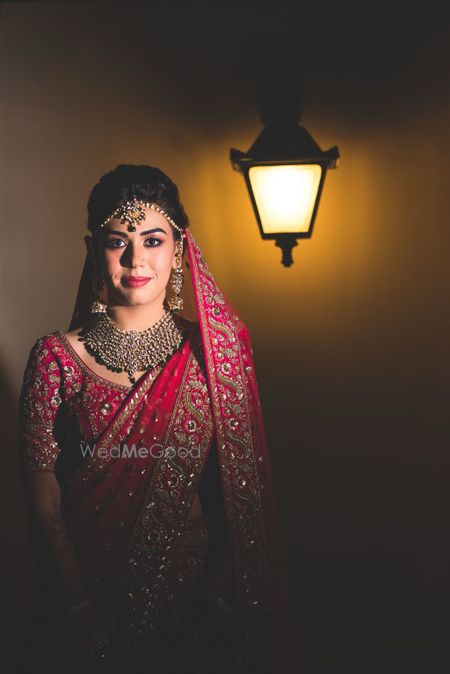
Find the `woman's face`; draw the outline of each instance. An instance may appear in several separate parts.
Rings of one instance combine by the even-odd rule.
[[[128,232],[127,223],[120,223],[120,217],[111,220],[104,228],[100,236],[98,247],[102,277],[106,284],[108,305],[144,305],[156,303],[163,303],[172,268],[176,267],[177,242],[174,240],[172,227],[160,213],[145,207],[146,218],[136,225],[136,231]]]

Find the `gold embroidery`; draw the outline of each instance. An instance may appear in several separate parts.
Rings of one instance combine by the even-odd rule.
[[[213,434],[212,418],[209,409],[209,397],[205,389],[205,379],[193,350],[189,355],[163,442],[163,447],[176,447],[178,438],[186,439],[185,426],[196,418],[195,434],[199,445],[199,455],[189,452],[183,457],[180,453],[173,456],[165,454],[159,458],[153,470],[144,501],[147,505],[135,526],[131,535],[119,595],[119,609],[113,614],[113,623],[118,631],[127,634],[137,649],[145,636],[147,642],[154,630],[168,614],[177,612],[184,590],[174,593],[172,575],[176,570],[174,563],[179,550],[186,522],[211,445]],[[192,388],[199,397],[198,381],[202,382],[203,400],[191,411],[186,404],[192,397]],[[131,624],[139,624],[139,630],[130,629]],[[184,582],[183,577],[178,577],[179,581]]]
[[[49,350],[43,346],[45,337],[37,340],[32,348],[24,375],[19,404],[19,422],[21,450],[26,469],[30,471],[52,470],[60,451],[54,435],[54,423],[61,400],[60,391],[60,377],[58,373],[58,364],[54,361],[46,362],[49,355]]]
[[[56,331],[56,333],[67,350],[87,377],[95,380],[103,386],[107,386],[108,388],[117,389],[124,391],[129,391],[132,387],[118,383],[112,381],[102,377],[89,368],[80,357],[64,333],[60,330]]]
[[[246,387],[241,386],[246,381],[238,347],[240,341],[235,320],[228,312],[216,307],[214,301],[222,305],[221,297],[215,291],[215,283],[190,232],[193,252],[198,261],[199,274],[195,264],[191,264],[194,285],[209,298],[209,306],[202,302],[198,303],[203,325],[209,326],[205,336],[204,350],[213,389],[212,403],[217,435],[217,449],[224,487],[224,497],[232,544],[236,596],[239,601],[237,612],[239,618],[244,660],[261,673],[271,671],[270,606],[269,593],[268,558],[257,461],[252,435],[253,427]],[[222,425],[222,407],[225,416],[233,404],[237,406],[241,401],[244,405],[234,417],[241,426],[238,436]],[[230,368],[219,370],[223,357],[216,366],[212,358],[211,344],[220,345],[220,352],[227,355]],[[243,501],[246,505],[245,510],[240,505]],[[238,446],[244,451],[237,451]]]

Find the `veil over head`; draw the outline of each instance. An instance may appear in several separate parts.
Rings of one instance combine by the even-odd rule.
[[[294,646],[286,594],[284,558],[266,434],[254,368],[252,347],[248,329],[231,303],[218,286],[189,227],[182,232],[188,254],[184,258],[184,275],[188,277],[194,298],[193,307],[200,327],[220,471],[224,505],[230,537],[236,612],[240,627],[243,673],[290,674],[296,672]],[[89,318],[92,300],[91,287],[92,266],[91,257],[87,252],[69,330],[81,327]]]

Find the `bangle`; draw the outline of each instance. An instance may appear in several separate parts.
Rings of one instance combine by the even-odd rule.
[[[87,599],[73,605],[69,608],[68,613],[69,616],[77,612],[83,608],[92,606],[92,602],[88,599]]]

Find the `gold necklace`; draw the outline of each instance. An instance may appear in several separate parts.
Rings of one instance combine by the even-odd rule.
[[[127,372],[129,379],[133,385],[136,381],[134,375],[137,371],[149,370],[165,363],[179,347],[184,339],[185,335],[181,321],[172,311],[165,309],[164,315],[151,327],[142,331],[130,330],[121,330],[109,316],[106,312],[93,314],[90,323],[78,333],[80,341],[84,342],[86,351],[93,356],[98,363],[103,365],[113,372]]]

